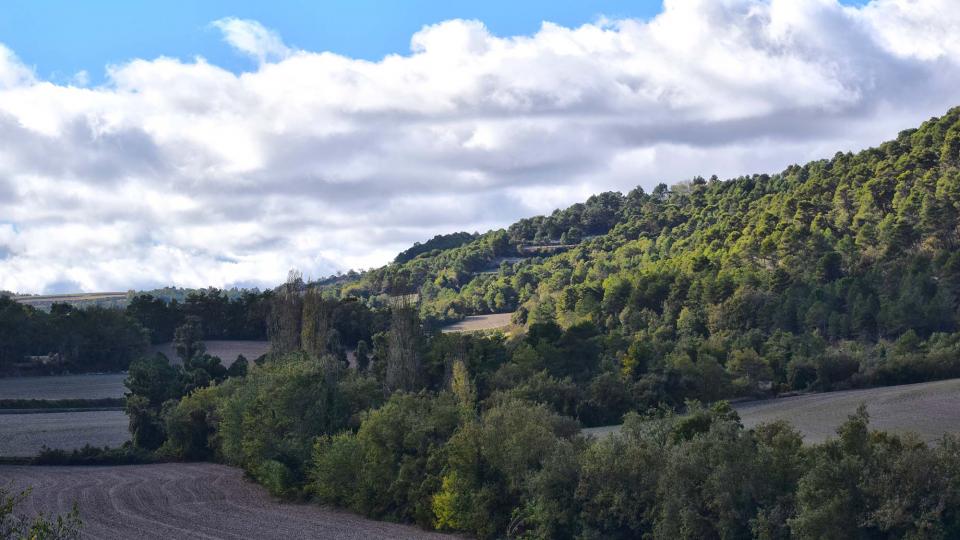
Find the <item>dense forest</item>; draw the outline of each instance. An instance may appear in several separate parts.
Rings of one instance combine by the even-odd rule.
[[[876,148],[789,168],[782,173],[722,181],[697,179],[668,188],[597,195],[586,202],[457,244],[419,247],[383,268],[306,284],[296,274],[262,301],[272,354],[231,373],[208,367],[202,351],[178,345],[185,367],[172,367],[160,357],[136,360],[129,371],[127,408],[137,449],[162,459],[215,460],[239,466],[277,495],[338,505],[374,517],[469,533],[482,538],[952,538],[960,536],[960,443],[948,436],[931,447],[914,438],[871,432],[865,409],[849,419],[830,442],[810,446],[786,423],[744,429],[725,398],[891,384],[960,376],[960,254],[956,253],[960,207],[960,115],[960,108]],[[489,312],[513,312],[514,326],[506,331],[460,334],[437,331],[445,321]],[[580,427],[624,422],[622,432],[597,440],[580,435]],[[175,342],[189,343],[190,331],[174,329]]]

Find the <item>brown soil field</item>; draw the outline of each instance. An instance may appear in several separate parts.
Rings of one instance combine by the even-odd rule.
[[[118,398],[123,397],[125,391],[124,382],[127,374],[121,373],[112,373],[108,374],[89,374],[46,376],[10,377],[0,378],[0,399],[85,399]]]
[[[900,434],[914,433],[927,442],[934,442],[947,433],[960,433],[960,378],[942,381],[866,389],[822,393],[737,403],[733,404],[746,428],[752,428],[759,424],[780,420],[788,421],[803,434],[807,443],[819,443],[835,435],[837,428],[863,403],[867,406],[871,429]],[[585,433],[601,436],[619,430],[619,425],[584,429]]]
[[[18,490],[33,486],[31,494],[17,510],[24,514],[67,512],[77,502],[83,524],[82,533],[84,538],[108,540],[119,539],[282,539],[305,538],[343,539],[401,539],[444,538],[448,536],[423,531],[415,527],[367,519],[357,515],[310,504],[285,504],[273,500],[264,489],[245,479],[241,470],[221,465],[204,463],[173,463],[151,465],[87,467],[0,466],[0,480]]]
[[[129,440],[128,419],[125,412],[116,410],[106,411],[53,412],[14,414],[0,414],[0,457],[31,457],[36,455],[44,445],[53,448],[68,450],[82,447],[86,444],[100,447],[105,446],[116,447]]]
[[[468,316],[463,320],[447,326],[442,329],[443,333],[458,332],[468,332],[490,330],[508,327],[511,323],[512,313],[504,313],[500,314],[496,314],[473,316]]]
[[[236,360],[237,356],[241,354],[250,362],[269,351],[269,341],[220,340],[205,340],[207,354],[218,357],[222,360],[223,365],[229,367]],[[176,354],[172,342],[150,346],[149,353],[161,352],[174,364],[181,363]]]

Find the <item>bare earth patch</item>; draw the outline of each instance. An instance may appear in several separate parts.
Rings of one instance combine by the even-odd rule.
[[[126,377],[125,373],[111,373],[109,374],[93,374],[19,377],[10,377],[0,378],[0,399],[87,399],[118,398],[123,397],[126,390],[123,383]]]
[[[469,332],[487,330],[491,330],[508,327],[512,324],[511,319],[513,313],[504,313],[500,314],[495,314],[472,316],[467,317],[463,320],[445,327],[441,330],[445,333],[456,332]]]
[[[738,403],[734,405],[745,427],[749,428],[779,420],[788,421],[804,435],[804,440],[809,443],[819,443],[836,434],[836,430],[850,415],[854,414],[860,403],[864,403],[870,416],[870,428],[899,434],[916,433],[926,442],[934,442],[947,433],[960,433],[960,378],[942,381],[857,390],[840,391]],[[604,426],[583,431],[600,437],[619,430],[619,426]]]
[[[118,447],[130,438],[128,430],[128,418],[124,411],[57,412],[32,414],[0,414],[0,457],[31,457],[37,455],[44,445],[57,449],[71,450],[85,445]]]
[[[0,478],[15,489],[33,487],[32,493],[19,509],[23,513],[65,513],[76,500],[83,522],[83,538],[112,539],[239,539],[243,538],[274,539],[312,538],[337,539],[414,539],[447,537],[410,526],[370,520],[357,515],[309,504],[282,504],[272,499],[264,489],[245,479],[239,469],[208,463],[171,464],[97,467],[64,467],[0,466]]]

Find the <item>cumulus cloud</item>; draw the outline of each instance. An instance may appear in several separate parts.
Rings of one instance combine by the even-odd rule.
[[[252,20],[222,19],[213,23],[233,47],[259,61],[255,70],[237,74],[202,60],[140,59],[108,68],[108,83],[93,88],[42,81],[9,50],[0,46],[0,289],[38,292],[77,287],[87,290],[122,289],[171,284],[186,286],[272,285],[294,266],[313,276],[382,264],[409,244],[441,232],[485,230],[580,200],[595,192],[675,182],[697,175],[776,172],[787,165],[873,145],[955,105],[960,73],[960,6],[947,0],[875,0],[863,7],[845,7],[833,0],[666,0],[663,12],[651,20],[608,20],[571,29],[547,22],[532,36],[495,36],[479,21],[453,20],[425,27],[411,38],[411,52],[372,62],[329,53],[291,50],[278,35]]]

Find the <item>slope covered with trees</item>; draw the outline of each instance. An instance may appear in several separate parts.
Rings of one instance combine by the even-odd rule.
[[[525,219],[504,230],[488,232],[468,244],[364,273],[359,279],[329,287],[342,296],[358,296],[375,305],[388,295],[418,292],[426,321],[449,321],[471,314],[516,311],[515,321],[530,327],[553,324],[594,340],[598,358],[587,357],[587,380],[606,372],[629,381],[638,381],[679,403],[688,396],[704,399],[743,394],[907,382],[960,375],[958,317],[960,301],[960,231],[960,109],[955,109],[875,148],[790,167],[778,175],[756,175],[724,181],[700,178],[645,193],[640,187],[627,194],[605,193],[551,215]],[[550,353],[530,343],[542,363]]]

